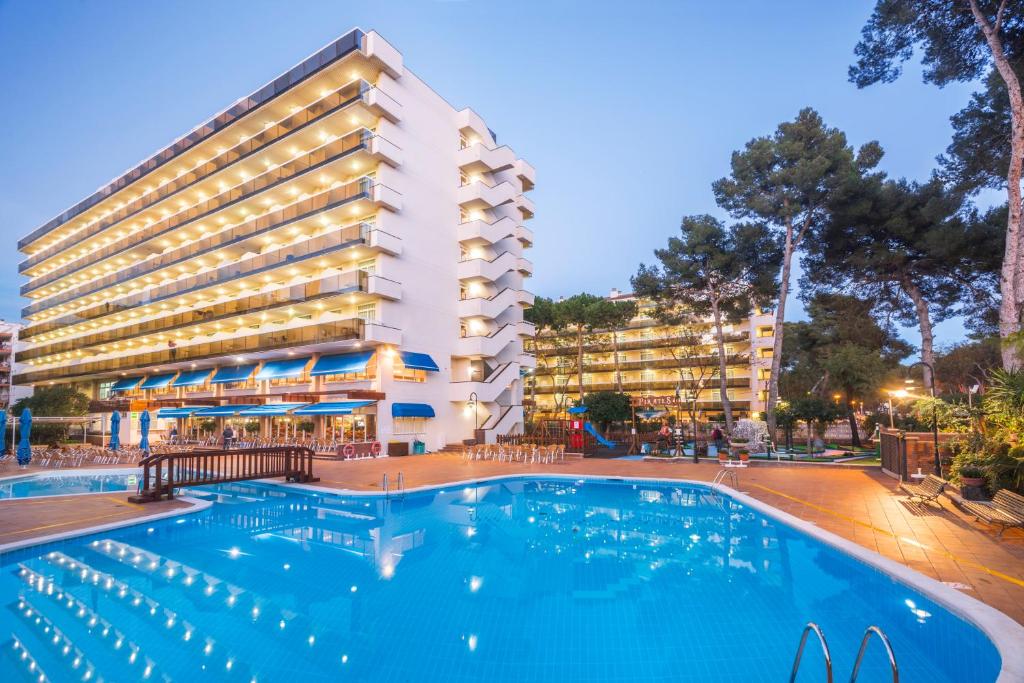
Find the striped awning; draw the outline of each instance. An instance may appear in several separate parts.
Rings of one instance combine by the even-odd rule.
[[[226,366],[218,368],[214,377],[210,380],[212,384],[217,384],[241,382],[246,381],[256,368],[256,364],[246,364],[248,365]]]
[[[307,405],[304,403],[274,403],[257,406],[240,411],[238,415],[247,416],[275,416],[284,415],[295,409]]]
[[[358,401],[326,402],[308,405],[294,410],[293,415],[347,415],[352,413],[354,409],[363,407],[375,403],[375,401],[365,400]]]
[[[434,409],[430,405],[421,403],[392,403],[392,417],[412,417],[431,418],[435,417]]]
[[[311,359],[311,357],[306,357],[302,358],[266,362],[254,378],[257,380],[265,380],[297,377],[302,375],[304,369]]]
[[[185,387],[198,386],[204,384],[209,376],[213,373],[213,368],[200,370],[180,373],[171,385],[175,387]]]
[[[326,356],[319,357],[310,374],[316,376],[365,372],[368,364],[375,352],[374,350]]]
[[[257,406],[251,404],[244,405],[231,405],[215,406],[201,409],[192,414],[196,416],[213,417],[234,416],[244,410],[252,408]]]
[[[143,389],[161,389],[169,386],[177,373],[168,373],[168,374],[149,376],[143,383],[140,388]]]
[[[437,372],[439,367],[429,354],[406,351],[398,351],[402,363],[406,368]]]
[[[194,413],[203,408],[200,406],[195,406],[191,407],[160,408],[156,416],[158,419],[163,418],[185,418],[190,416]]]
[[[128,378],[123,378],[115,382],[110,391],[124,391],[136,388],[143,378],[141,377],[126,377]]]

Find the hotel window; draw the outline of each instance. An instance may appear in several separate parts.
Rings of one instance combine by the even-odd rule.
[[[412,435],[425,433],[426,429],[426,418],[418,417],[398,417],[393,419],[393,433],[396,434]]]
[[[470,184],[470,177],[465,173],[460,173],[460,185],[463,186]]]
[[[377,363],[375,354],[366,365],[363,372],[330,374],[322,376],[322,381],[327,383],[344,382],[369,381],[376,378]]]
[[[359,262],[357,268],[371,276],[375,274],[376,258],[371,258]]]
[[[400,359],[396,356],[393,366],[393,379],[397,381],[416,382],[425,382],[426,378],[426,371],[417,369],[408,368],[401,363]]]
[[[282,386],[294,386],[302,384],[308,384],[310,381],[310,376],[307,371],[304,370],[302,374],[294,377],[274,378],[269,380],[269,386],[273,387]]]
[[[771,378],[771,368],[760,368],[758,371],[758,379],[763,380],[767,380]]]
[[[100,382],[98,390],[98,400],[104,400],[110,398],[112,392],[112,388],[115,383],[114,381],[110,381],[106,382]]]
[[[653,382],[655,379],[655,372],[652,370],[646,369],[641,372],[641,381],[646,382]]]
[[[758,358],[773,358],[773,348],[765,347],[758,349]]]
[[[641,351],[640,356],[640,360],[644,362],[649,362],[654,360],[654,354],[653,350],[646,349]]]
[[[469,141],[467,137],[463,135],[460,135],[460,149],[464,149],[470,146],[470,145]]]
[[[362,304],[357,307],[356,313],[356,317],[367,323],[376,323],[376,303],[369,303],[367,304]]]
[[[760,326],[757,331],[757,337],[762,338],[770,337],[774,336],[774,328],[770,326]]]
[[[204,383],[196,385],[192,385],[180,387],[185,394],[199,392],[208,391],[209,387],[207,385],[205,381]]]
[[[468,222],[471,220],[469,212],[464,209],[460,209],[460,223]]]

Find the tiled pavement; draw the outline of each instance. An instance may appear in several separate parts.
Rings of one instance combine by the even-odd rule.
[[[998,540],[993,529],[964,516],[949,500],[942,501],[942,507],[910,505],[896,491],[895,481],[872,469],[760,464],[739,471],[740,489],[756,498],[937,579],[953,584],[1024,624],[1024,531],[1011,530]],[[406,489],[482,477],[540,472],[711,480],[720,469],[717,464],[670,463],[576,458],[552,465],[466,461],[454,454],[431,455],[348,462],[316,462],[315,470],[323,487],[380,491],[382,476],[386,471],[393,486],[402,472]],[[0,502],[0,544],[153,514],[184,504],[176,501],[136,505],[127,502],[127,493]]]

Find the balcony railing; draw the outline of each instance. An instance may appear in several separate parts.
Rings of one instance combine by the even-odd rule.
[[[639,350],[681,345],[692,340],[692,335],[672,335],[661,337],[653,337],[648,339],[630,340],[620,340],[617,345],[611,340],[603,342],[584,343],[584,352],[614,352],[616,348],[620,351]],[[565,347],[552,348],[541,346],[538,355],[543,356],[574,355],[578,352],[576,347],[568,343]],[[735,343],[749,341],[747,333],[733,333],[724,335],[725,343]],[[700,344],[686,344],[690,346],[713,346],[716,342],[712,339],[706,342],[702,340]]]
[[[367,147],[374,134],[367,129],[361,129],[324,144],[309,152],[263,172],[250,180],[223,191],[206,200],[133,233],[113,243],[94,250],[79,259],[22,285],[21,294],[25,295],[67,275],[88,268],[105,259],[139,249],[147,249],[142,244],[186,227],[184,223],[211,219],[216,212],[262,191]],[[227,229],[166,252],[155,244],[149,246],[158,256],[138,264],[110,272],[75,289],[90,287],[92,291],[139,276],[171,263],[217,248],[238,237],[236,229]],[[89,291],[77,294],[84,297]],[[224,238],[229,232],[233,237]]]
[[[126,204],[106,217],[71,236],[78,242],[89,238],[155,204],[249,157],[266,147],[361,99],[374,87],[363,81],[354,81],[250,137],[179,176]],[[68,245],[63,240],[23,260],[19,267],[20,273],[67,249]]]
[[[95,346],[117,342],[123,343],[141,337],[172,332],[190,325],[214,325],[221,321],[244,315],[251,316],[270,310],[317,300],[351,292],[367,290],[368,275],[363,271],[356,270],[300,284],[216,304],[196,308],[148,321],[136,323],[64,341],[55,342],[24,351],[19,354],[19,360],[25,361],[56,354],[88,349]]]
[[[717,353],[676,360],[671,358],[652,360],[621,361],[617,369],[621,372],[649,369],[667,369],[674,370],[680,367],[716,367],[719,363]],[[539,375],[576,375],[575,367],[561,366],[557,364],[540,365],[535,372]],[[584,361],[583,373],[610,372],[616,371],[616,365],[612,362],[593,363]],[[726,355],[726,365],[746,365],[750,359],[745,355],[740,354]]]
[[[173,349],[149,352],[131,356],[122,356],[100,361],[68,364],[57,368],[19,374],[14,378],[17,384],[35,383],[54,380],[71,380],[85,378],[91,375],[121,371],[130,371],[145,374],[147,369],[173,362],[196,361],[299,346],[350,340],[364,339],[364,320],[358,319],[320,323],[276,331],[190,345],[183,345]]]
[[[703,383],[703,391],[719,391],[720,383],[717,378],[708,378],[701,383],[695,380],[686,380],[682,381],[674,379],[644,380],[624,379],[621,386],[623,391],[650,391],[663,390],[672,391],[678,388],[684,391],[694,388]],[[541,394],[564,393],[572,393],[578,390],[578,385],[573,376],[567,382],[554,384],[544,381],[538,381],[536,393]],[[619,391],[618,385],[613,382],[584,382],[583,388],[585,393],[601,391]],[[750,388],[749,378],[727,378],[726,388]],[[528,386],[525,393],[529,393],[534,390]]]
[[[110,301],[61,318],[72,320],[67,324],[72,324],[144,303],[152,303],[160,299],[182,294],[194,289],[228,279],[252,274],[266,268],[307,255],[309,243],[331,235],[330,234],[278,249],[272,254],[266,254],[247,260],[249,270],[243,275],[237,264],[233,264],[178,280],[169,284],[150,288],[138,293],[120,298],[116,305]],[[265,227],[275,226],[280,227],[312,216],[329,208],[369,196],[373,187],[371,179],[363,178],[357,181],[324,192],[291,205],[251,220]],[[54,302],[39,302],[23,309],[23,315],[27,316],[54,305]],[[34,326],[29,334],[39,334]],[[96,314],[89,314],[93,311],[102,311]],[[229,273],[234,268],[234,274]]]

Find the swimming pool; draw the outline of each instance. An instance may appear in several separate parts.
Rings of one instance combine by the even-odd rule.
[[[70,473],[61,471],[45,472],[0,479],[0,499],[122,491],[136,487],[137,470],[115,470],[77,471]]]
[[[216,502],[205,512],[7,553],[0,557],[0,632],[8,639],[0,652],[0,679],[96,680],[361,681],[786,681],[800,631],[809,619],[821,624],[832,648],[837,680],[848,677],[864,628],[873,623],[885,629],[893,643],[905,682],[995,681],[1000,669],[1000,654],[984,635],[925,596],[843,553],[730,498],[712,495],[703,486],[649,482],[512,478],[407,494],[403,499],[306,493],[271,485],[237,484],[201,493]],[[871,645],[859,681],[890,681],[882,647]],[[800,681],[822,680],[822,658],[816,644],[809,641]]]

